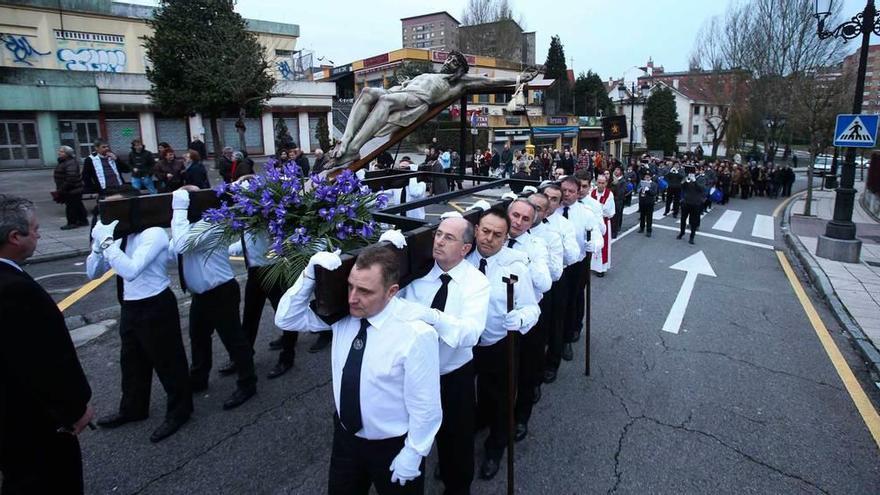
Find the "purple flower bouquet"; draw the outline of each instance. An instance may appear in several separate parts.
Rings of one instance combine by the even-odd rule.
[[[362,185],[355,174],[347,169],[331,180],[313,173],[307,181],[293,161],[279,167],[276,161],[270,159],[263,172],[239,183],[225,184],[216,188],[218,195],[228,199],[218,208],[206,210],[203,216],[203,232],[218,240],[217,245],[227,245],[240,240],[245,233],[267,238],[270,246],[268,256],[277,259],[265,272],[264,283],[273,283],[280,279],[284,286],[292,285],[305,267],[313,253],[339,249],[344,252],[376,242],[380,233],[377,225],[372,218],[370,208],[383,208],[387,202],[387,197]]]

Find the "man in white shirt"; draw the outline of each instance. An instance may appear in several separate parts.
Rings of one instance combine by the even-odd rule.
[[[217,249],[202,236],[191,233],[192,225],[188,218],[189,192],[199,190],[194,186],[185,186],[173,193],[172,203],[173,213],[171,225],[172,238],[171,247],[172,254],[177,258],[181,288],[193,294],[189,317],[189,331],[191,342],[190,384],[194,393],[207,389],[210,370],[212,365],[212,335],[215,329],[236,366],[238,373],[237,389],[223,404],[223,409],[232,409],[244,403],[256,393],[256,378],[253,360],[253,349],[242,329],[239,310],[241,297],[239,288],[226,251]]]
[[[121,343],[120,356],[122,398],[117,412],[100,418],[97,425],[107,428],[114,428],[129,422],[142,420],[148,417],[153,368],[167,394],[166,419],[150,438],[152,442],[160,441],[176,432],[189,418],[193,409],[187,362],[182,340],[177,300],[169,287],[170,283],[167,273],[169,242],[168,236],[162,228],[154,226],[114,241],[113,234],[118,220],[107,225],[99,221],[92,232],[92,251],[86,261],[87,274],[92,279],[98,278],[111,268],[117,272],[117,296],[121,306],[119,329]],[[137,191],[128,190],[126,196],[137,196]],[[107,200],[122,199],[123,195],[113,195]]]
[[[581,251],[578,262],[565,269],[568,274],[563,276],[567,282],[566,291],[570,296],[566,302],[563,339],[565,343],[563,349],[563,359],[572,360],[572,343],[579,340],[584,315],[586,282],[589,271],[588,263],[593,252],[601,248],[602,238],[600,232],[601,220],[588,207],[579,201],[580,181],[573,177],[567,177],[560,184],[563,194],[561,206],[556,213],[570,220],[575,229],[575,235]]]
[[[283,295],[275,316],[275,324],[287,331],[322,331],[332,329],[331,361],[334,399],[336,407],[334,436],[329,473],[328,494],[368,493],[371,484],[379,494],[420,494],[424,492],[424,457],[428,455],[441,422],[438,336],[429,325],[411,318],[412,304],[397,298],[399,269],[397,256],[389,247],[371,245],[360,253],[348,277],[349,289],[348,295],[349,315],[332,325],[326,323],[313,312],[309,305],[314,289],[314,266],[321,266],[332,271],[342,265],[337,253],[320,252],[314,255],[296,283]]]
[[[419,304],[431,304],[413,312],[415,317],[433,326],[439,335],[441,398],[443,410],[443,422],[437,435],[439,474],[444,483],[447,493],[468,493],[474,476],[474,409],[475,405],[474,382],[474,367],[472,361],[472,347],[476,345],[485,327],[490,290],[487,278],[464,259],[474,243],[474,228],[468,221],[460,217],[443,219],[434,234],[433,253],[435,264],[428,274],[414,281],[402,290],[400,297]]]
[[[486,326],[474,351],[474,360],[477,378],[477,423],[481,426],[488,425],[490,432],[484,443],[485,457],[480,469],[480,478],[488,480],[494,478],[499,469],[499,463],[507,445],[509,400],[515,399],[508,396],[508,351],[509,339],[515,338],[510,332],[527,333],[538,320],[539,311],[528,266],[529,259],[524,253],[505,246],[510,225],[505,210],[498,208],[483,212],[476,230],[476,249],[468,255],[467,260],[485,274],[490,283],[490,299]],[[506,277],[517,276],[517,281],[514,287],[514,310],[508,311]],[[514,370],[513,380],[518,375]]]
[[[418,201],[427,197],[427,187],[426,183],[418,181],[416,177],[411,177],[405,187],[386,190],[384,194],[389,198],[388,205],[393,206],[405,204],[405,203]],[[402,170],[415,172],[418,171],[418,166],[410,161],[409,157],[405,156],[401,161],[398,168]],[[405,212],[405,216],[409,218],[425,219],[425,209],[423,207],[411,209]]]
[[[550,184],[543,187],[542,191],[549,201],[548,209],[542,222],[546,224],[560,235],[563,244],[564,264],[566,268],[557,284],[556,293],[551,302],[551,311],[552,317],[549,321],[548,330],[548,344],[545,359],[544,383],[552,383],[556,378],[558,369],[562,359],[565,346],[564,341],[565,317],[567,306],[573,295],[569,293],[571,272],[570,266],[575,265],[581,258],[581,249],[578,243],[573,223],[562,214],[564,210],[560,209],[562,197],[562,189],[556,184]]]

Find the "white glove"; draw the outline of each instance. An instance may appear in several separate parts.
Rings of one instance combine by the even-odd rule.
[[[229,256],[242,256],[243,252],[242,241],[241,241],[228,245],[227,251]]]
[[[340,256],[341,251],[338,249],[333,252],[322,251],[312,255],[304,272],[307,277],[314,279],[315,275],[314,266],[320,266],[331,271],[340,267],[342,263]]]
[[[172,209],[177,210],[187,210],[190,204],[189,191],[182,189],[178,189],[180,190],[175,190],[172,194]]]
[[[411,309],[413,318],[424,322],[432,326],[436,325],[439,319],[439,311],[435,309],[419,304],[413,304]]]
[[[398,249],[403,249],[407,244],[406,240],[401,231],[396,229],[392,229],[385,232],[379,237],[379,242],[386,241],[392,244]]]
[[[480,199],[472,205],[466,210],[479,209],[485,211],[489,210],[492,206],[485,200]]]
[[[538,192],[537,188],[536,188],[533,186],[525,186],[522,191],[524,193],[528,193],[533,194]]]
[[[508,331],[518,331],[522,326],[522,320],[517,311],[512,311],[505,314],[503,324],[503,328]]]
[[[449,211],[440,215],[440,219],[455,218],[463,218],[463,217],[460,212],[454,211]]]
[[[108,238],[113,238],[114,231],[116,227],[120,220],[115,220],[109,224],[105,224],[99,221],[92,230],[91,235],[93,240],[98,244],[100,244]]]
[[[421,475],[420,467],[422,456],[407,446],[404,446],[396,457],[392,460],[389,470],[392,471],[391,480],[392,483],[399,483],[402,487],[407,482],[415,479]]]
[[[508,193],[504,193],[501,197],[501,199],[509,199],[514,200],[518,199],[518,195],[516,193],[512,192],[506,192]]]

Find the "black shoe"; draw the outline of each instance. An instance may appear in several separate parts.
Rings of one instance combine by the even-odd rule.
[[[162,423],[158,429],[156,429],[150,437],[150,441],[153,443],[159,442],[177,432],[189,419],[189,417],[180,419],[176,418],[172,419],[167,419]]]
[[[694,237],[690,237],[688,242],[692,245],[695,244],[694,239]]]
[[[679,240],[682,239],[684,234],[682,234],[684,233],[680,234],[675,238]]]
[[[282,337],[280,337],[276,339],[269,342],[269,349],[272,350],[281,350],[283,347],[282,341]]]
[[[644,233],[644,228],[640,228],[638,231],[638,233]]]
[[[320,351],[324,349],[331,343],[332,339],[332,332],[320,332],[317,340],[312,344],[308,350],[309,353],[315,353]]]
[[[613,232],[612,235],[612,239],[616,239],[618,237],[618,233],[617,232]]]
[[[60,227],[60,230],[69,230],[77,228],[81,226],[80,224],[67,224],[65,225]]]
[[[534,387],[534,389],[532,403],[536,404],[541,400],[542,396],[542,390],[540,385]]]
[[[195,380],[191,378],[190,383],[191,393],[198,393],[207,390],[209,386],[207,380],[203,381],[201,380]]]
[[[228,410],[233,409],[243,404],[256,394],[256,388],[252,387],[247,389],[237,388],[233,394],[223,403],[223,409]]]
[[[514,441],[519,442],[526,438],[528,432],[528,428],[526,424],[522,423],[517,423],[515,427],[515,432]]]
[[[578,342],[581,336],[581,330],[577,330],[572,336],[572,337],[569,341],[570,343],[574,343]]]
[[[676,219],[678,219],[678,214],[673,214],[673,218]]]
[[[597,272],[597,277],[601,278],[605,276],[605,272]]]
[[[647,230],[646,237],[652,237],[652,231],[649,230],[648,232]]]
[[[284,374],[292,368],[292,363],[285,363],[279,361],[268,374],[267,377],[269,379],[273,379],[278,377]]]
[[[227,361],[223,366],[218,369],[218,373],[223,376],[231,375],[237,372],[237,368],[236,364],[232,361]]]
[[[664,218],[666,216],[668,216],[669,212],[667,211],[668,212],[664,212],[663,214]]]
[[[103,428],[115,428],[130,422],[141,421],[147,418],[147,416],[128,416],[118,412],[101,417],[97,421],[97,425]]]
[[[573,351],[571,343],[565,343],[562,350],[562,359],[566,361],[571,361],[573,358]]]
[[[498,472],[500,466],[498,460],[486,458],[481,465],[479,475],[481,479],[486,480],[490,480],[494,478]]]
[[[543,382],[548,384],[552,383],[556,380],[557,374],[558,373],[554,370],[545,370],[543,376]]]

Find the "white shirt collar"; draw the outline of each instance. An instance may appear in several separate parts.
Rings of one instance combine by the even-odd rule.
[[[0,262],[1,262],[5,263],[17,269],[23,273],[23,269],[15,262],[9,259],[4,258],[0,258]]]
[[[463,260],[457,264],[457,265],[447,272],[451,277],[454,280],[463,284],[465,276],[467,276],[465,264],[467,261]],[[437,280],[443,272],[443,271],[435,261],[435,263],[432,269],[425,278],[429,280]]]

